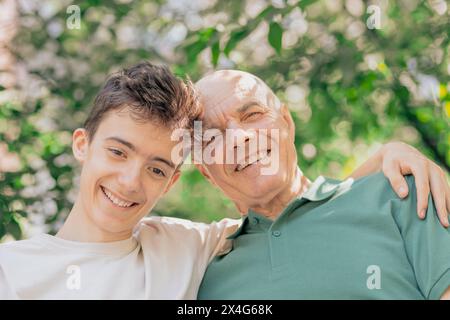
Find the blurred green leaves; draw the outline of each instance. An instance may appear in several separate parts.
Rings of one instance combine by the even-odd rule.
[[[191,43],[187,44],[184,48],[188,61],[192,61],[196,60],[198,54],[206,48],[213,42],[214,38],[217,34],[217,30],[214,28],[208,28],[198,32],[194,37]]]
[[[15,89],[0,87],[0,95],[7,94],[12,98],[0,103],[0,165],[0,240],[5,233],[19,239],[27,234],[20,222],[41,216],[46,232],[54,233],[70,210],[76,189],[76,177],[79,169],[70,152],[70,133],[83,123],[95,95],[107,75],[143,59],[170,64],[176,74],[197,80],[206,72],[219,68],[231,68],[249,71],[264,80],[290,109],[296,125],[296,144],[299,165],[308,177],[315,178],[319,173],[341,179],[367,157],[371,148],[390,140],[401,140],[414,145],[444,168],[450,167],[450,106],[448,14],[438,14],[429,1],[392,1],[381,3],[382,29],[369,30],[366,26],[366,2],[355,0],[363,10],[357,13],[346,5],[347,1],[312,0],[264,2],[257,6],[251,1],[212,1],[201,6],[193,1],[135,1],[131,3],[113,2],[107,6],[99,0],[79,1],[82,21],[80,30],[66,30],[64,22],[67,17],[63,1],[45,0],[42,5],[58,6],[54,16],[45,18],[37,6],[29,12],[19,12],[22,26],[10,47],[22,69],[22,79]],[[207,182],[192,165],[183,169],[182,178],[158,204],[153,213],[207,221],[227,216],[239,216],[233,204]],[[40,205],[42,199],[55,200],[58,212],[54,214]],[[56,37],[50,36],[51,26],[62,24],[63,31]],[[1,166],[13,162],[19,163],[2,172]]]
[[[276,22],[271,22],[269,31],[268,36],[268,40],[270,44],[276,51],[279,55],[281,53],[282,43],[282,38],[283,30],[280,24]]]

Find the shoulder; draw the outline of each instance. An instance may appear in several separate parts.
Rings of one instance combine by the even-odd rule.
[[[351,189],[360,193],[374,196],[378,194],[384,198],[389,199],[397,199],[398,197],[391,185],[390,182],[382,172],[377,173],[369,175],[356,180],[352,183]],[[410,182],[409,176],[405,178]],[[412,179],[412,183],[414,183],[414,179]]]
[[[15,261],[19,260],[24,259],[26,260],[29,256],[38,254],[43,251],[44,247],[45,247],[41,241],[39,241],[39,236],[24,240],[22,240],[9,242],[0,244],[0,264],[5,263],[5,261],[10,261],[14,259]]]
[[[370,194],[375,192],[382,193],[387,197],[394,199],[399,199],[398,195],[395,192],[390,183],[389,179],[381,172],[377,172],[379,173],[369,175],[356,180],[354,182],[351,189],[359,189],[365,192]],[[416,189],[415,180],[413,175],[406,175],[404,177],[408,185],[409,191],[407,198],[415,197],[415,193]]]
[[[23,240],[13,241],[0,244],[0,252],[14,251],[17,250],[34,250],[42,248],[42,243],[37,239],[40,237],[34,237],[29,239]]]
[[[417,201],[417,193],[414,175],[410,175],[404,176],[408,186],[408,195],[401,199],[395,192],[391,185],[389,180],[381,172],[367,176],[357,180],[355,180],[351,188],[353,192],[351,193],[352,199],[358,199],[359,202],[363,203],[365,207],[369,207],[390,210],[393,212],[408,211],[416,211]],[[430,194],[428,206],[430,210],[435,210],[433,201],[432,202]],[[415,218],[416,215],[407,213],[408,218]]]
[[[187,232],[191,231],[194,232],[198,230],[203,230],[208,229],[209,225],[205,223],[195,222],[189,220],[178,218],[171,217],[153,216],[154,217],[145,218],[141,220],[138,224],[136,231],[141,232],[168,233],[166,232],[180,232],[184,231]]]
[[[343,206],[346,208],[352,207],[353,208],[365,209],[364,212],[382,211],[390,208],[392,204],[397,203],[397,200],[401,200],[392,188],[388,179],[381,172],[375,174],[369,175],[356,180],[348,179],[339,184],[335,193],[332,198],[335,205]]]
[[[228,219],[223,219],[218,222],[207,223],[190,221],[185,219],[171,217],[153,216],[151,217],[142,219],[136,227],[134,232],[135,236],[142,240],[151,238],[156,239],[169,238],[174,240],[178,239],[181,241],[188,241],[189,239],[193,239],[203,241],[208,237],[214,237],[222,234],[226,231],[227,233],[235,230],[240,222],[240,220]]]

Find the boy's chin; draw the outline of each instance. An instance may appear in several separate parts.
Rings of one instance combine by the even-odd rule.
[[[124,217],[120,218],[116,216],[104,212],[100,211],[95,212],[92,219],[98,228],[109,233],[123,233],[130,232],[135,225],[129,220],[134,220]]]

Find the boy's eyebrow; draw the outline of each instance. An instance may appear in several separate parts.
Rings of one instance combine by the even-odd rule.
[[[167,165],[173,169],[177,168],[176,167],[174,163],[172,161],[164,159],[165,158],[158,157],[153,158],[154,161],[157,161],[165,163]]]
[[[137,152],[137,148],[131,143],[118,137],[113,136],[105,139],[106,140],[112,140],[124,145],[133,151]],[[175,164],[171,161],[160,157],[155,157],[151,160],[162,162],[174,169],[176,168]]]
[[[134,151],[136,151],[136,147],[131,143],[118,137],[112,136],[114,137],[109,137],[104,140],[112,140],[117,142],[126,146],[130,149]]]

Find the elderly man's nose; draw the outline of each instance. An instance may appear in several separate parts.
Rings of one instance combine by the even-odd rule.
[[[236,121],[233,119],[231,119],[227,121],[227,129],[236,130],[241,128],[240,124]]]
[[[242,147],[246,146],[244,145],[249,142],[251,137],[251,136],[244,131],[242,130],[238,136],[237,137],[236,142],[234,146],[234,148]]]
[[[240,148],[247,148],[248,144],[252,143],[254,140],[255,135],[254,132],[247,130],[239,129],[239,131],[236,135],[237,139],[235,141],[234,147],[235,149]]]

